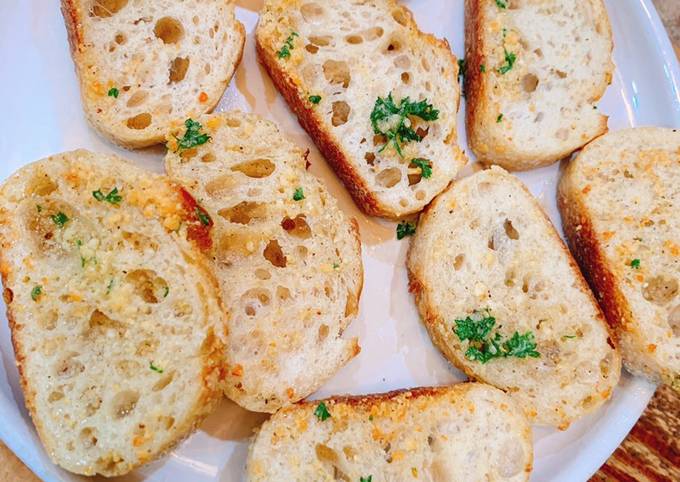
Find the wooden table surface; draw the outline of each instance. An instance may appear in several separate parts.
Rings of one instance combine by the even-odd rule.
[[[657,391],[645,412],[619,448],[592,478],[589,482],[680,482],[680,396],[667,387],[661,387]],[[37,482],[40,480],[0,441],[0,482]],[[680,60],[680,0],[653,0],[662,19],[666,26]]]

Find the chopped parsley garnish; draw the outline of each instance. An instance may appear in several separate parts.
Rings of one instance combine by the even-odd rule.
[[[198,122],[197,122],[190,118],[185,121],[186,131],[181,139],[176,136],[174,137],[178,142],[176,152],[178,152],[184,149],[189,149],[204,144],[210,140],[211,136],[204,133],[199,133],[203,126]]]
[[[401,221],[397,226],[396,231],[397,239],[400,240],[407,236],[410,236],[416,233],[416,225],[413,223],[405,221]]]
[[[507,9],[507,0],[496,0],[496,3],[499,8],[503,9]]]
[[[392,144],[399,156],[403,157],[401,149],[402,145],[411,141],[421,142],[422,138],[412,127],[409,116],[418,117],[425,121],[432,121],[438,119],[440,112],[425,100],[417,102],[411,102],[409,97],[404,97],[397,106],[394,102],[391,91],[386,98],[378,97],[370,116],[371,123],[375,134],[387,137],[387,142],[380,149],[381,153],[388,145]]]
[[[150,361],[149,366],[150,369],[160,374],[164,373],[163,372],[163,369],[158,367],[154,365],[153,361]]]
[[[372,475],[368,475],[367,477],[360,477],[360,482],[372,482]]]
[[[634,259],[630,262],[630,266],[635,269],[640,269],[641,263],[640,259]]]
[[[114,279],[112,278],[108,284],[107,287],[106,294],[110,294],[111,291],[113,287],[114,283]]]
[[[166,298],[168,296],[169,292],[169,286],[165,286],[163,296],[163,298]]]
[[[536,358],[541,356],[536,350],[536,344],[533,333],[529,331],[523,334],[515,331],[509,339],[504,339],[500,333],[496,332],[491,337],[491,333],[496,323],[495,319],[487,310],[481,318],[468,316],[464,319],[455,319],[456,326],[453,330],[460,340],[470,342],[465,354],[468,360],[480,362],[484,364],[493,359],[512,357],[522,358],[531,357]]]
[[[300,201],[304,199],[305,199],[304,192],[302,187],[299,187],[295,189],[293,196],[293,200],[296,201]]]
[[[319,104],[322,98],[321,96],[317,95],[312,95],[308,97],[308,99],[309,101],[314,104]]]
[[[481,64],[480,67],[480,72],[485,74],[486,70],[485,64]]]
[[[564,335],[561,337],[564,341],[564,339],[572,339],[576,338],[576,335]]]
[[[516,56],[515,54],[504,49],[505,59],[505,63],[501,65],[501,67],[497,70],[501,74],[505,74],[512,69],[514,64],[516,60]]]
[[[69,219],[67,215],[60,211],[56,215],[52,215],[50,216],[52,220],[58,227],[63,228],[65,224],[69,221]]]
[[[42,208],[43,209],[41,205],[36,205],[36,208],[38,213],[42,212]]]
[[[459,69],[459,77],[465,78],[467,66],[465,58],[462,58],[457,61]]]
[[[37,301],[37,300],[42,293],[42,286],[38,285],[34,287],[31,292],[31,297],[33,301]]]
[[[318,420],[323,421],[324,421],[331,417],[331,415],[328,410],[324,402],[320,402],[317,406],[314,412],[314,414],[317,418]]]
[[[117,187],[115,187],[106,195],[104,195],[101,190],[97,190],[92,192],[94,198],[98,201],[105,201],[111,204],[118,205],[122,201],[122,197],[119,193]]]
[[[119,90],[115,87],[113,87],[109,89],[107,95],[110,97],[118,98],[119,94]]]
[[[207,213],[197,206],[195,209],[196,214],[198,218],[202,225],[207,226],[211,225],[210,224],[211,220]]]
[[[290,50],[293,50],[294,48],[293,44],[295,37],[299,36],[297,32],[292,32],[286,39],[283,46],[276,53],[279,59],[289,58],[291,54],[290,55]]]
[[[334,262],[332,265],[332,267],[335,271],[336,270],[340,268],[340,264],[338,262]]]
[[[501,122],[503,118],[503,114],[501,112],[497,117],[496,122],[499,123]]]
[[[426,159],[420,158],[416,158],[411,161],[411,165],[412,164],[421,169],[421,174],[422,178],[429,179],[432,175],[432,166],[430,161]]]

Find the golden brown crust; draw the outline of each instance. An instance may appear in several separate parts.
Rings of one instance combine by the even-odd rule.
[[[78,53],[80,49],[80,45],[82,44],[82,26],[79,20],[80,17],[74,0],[61,0],[61,10],[65,23],[71,54],[75,57]]]

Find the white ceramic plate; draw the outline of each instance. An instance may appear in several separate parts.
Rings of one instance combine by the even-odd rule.
[[[237,15],[248,31],[244,59],[217,110],[251,110],[277,121],[296,142],[311,149],[312,172],[324,180],[345,211],[360,220],[366,276],[359,317],[352,325],[347,336],[359,336],[362,352],[319,391],[315,397],[344,393],[361,394],[414,386],[446,384],[464,380],[464,375],[449,366],[429,341],[408,291],[404,259],[408,241],[396,242],[394,224],[361,215],[275,90],[265,72],[256,62],[253,35],[260,0],[240,0]],[[78,88],[58,2],[39,0],[3,0],[0,5],[0,105],[4,106],[0,118],[0,181],[28,162],[59,152],[82,147],[101,152],[118,152],[153,170],[162,171],[162,147],[132,153],[116,148],[99,137],[88,127],[82,112]],[[639,125],[680,126],[680,70],[668,39],[650,0],[610,0],[606,1],[614,32],[616,73],[599,109],[610,116],[610,130]],[[573,424],[566,433],[540,427],[534,430],[535,460],[534,481],[585,481],[615,450],[645,408],[655,386],[625,373],[611,401],[597,412]],[[212,481],[233,482],[242,481],[250,430],[263,419],[225,401],[197,432],[167,456],[122,479],[126,481]],[[40,477],[48,481],[74,481],[84,479],[59,469],[50,462],[39,441],[24,406],[5,317],[5,307],[0,300],[0,422],[0,438]],[[448,39],[455,53],[463,53],[463,0],[406,0],[423,29]],[[561,226],[554,199],[558,165],[519,174],[544,207],[557,227]],[[466,147],[463,108],[459,116],[461,146]]]

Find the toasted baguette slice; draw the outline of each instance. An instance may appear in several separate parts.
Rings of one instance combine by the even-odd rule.
[[[174,152],[175,136],[169,136],[170,149],[166,158],[166,171],[201,200],[215,221],[213,259],[224,302],[229,311],[229,331],[226,352],[226,395],[250,411],[270,412],[308,396],[360,351],[356,339],[342,339],[342,333],[356,316],[363,282],[361,250],[356,221],[345,216],[322,184],[306,170],[306,152],[286,139],[275,124],[254,115],[233,112],[199,118],[203,132],[211,135],[211,141],[189,151]],[[174,134],[181,139],[185,130],[181,129]]]
[[[465,0],[466,33],[466,120],[469,143],[478,160],[488,164],[497,164],[511,170],[523,170],[548,165],[569,155],[592,139],[607,131],[607,117],[599,113],[595,105],[610,84],[614,66],[611,59],[612,36],[607,13],[602,0],[550,0],[538,2],[527,0]]]
[[[369,481],[373,482],[422,480],[429,481],[458,481],[491,480],[528,481],[533,459],[530,428],[520,409],[501,391],[484,384],[465,383],[448,387],[422,388],[374,395],[332,398],[328,400],[303,403],[281,410],[263,425],[251,445],[247,466],[248,481]]]
[[[196,219],[195,203],[188,193],[162,176],[148,173],[119,158],[81,150],[57,155],[23,167],[0,187],[0,263],[9,322],[26,405],[50,458],[65,469],[80,474],[121,475],[165,452],[190,433],[220,397],[219,375],[225,325],[215,286],[203,254],[191,239],[209,230]]]
[[[609,337],[605,320],[578,268],[539,205],[519,180],[502,169],[495,167],[457,182],[434,202],[421,219],[408,255],[408,267],[411,285],[422,318],[434,342],[449,360],[471,377],[506,390],[525,409],[530,420],[564,429],[575,419],[596,408],[608,399],[620,376],[620,356]],[[539,356],[494,358],[486,362],[474,360],[470,349],[481,346],[458,335],[459,321],[470,317],[473,321],[495,319],[487,339],[492,339],[499,333],[503,341],[510,340],[516,332],[527,342],[533,336]]]
[[[568,165],[559,184],[558,202],[569,244],[592,286],[619,341],[626,367],[634,373],[644,375],[656,382],[664,382],[680,390],[680,208],[680,131],[660,128],[638,128],[611,133],[588,145],[579,156]]]
[[[81,96],[86,117],[99,132],[114,142],[128,148],[139,148],[163,142],[172,119],[194,116],[211,111],[219,101],[241,58],[245,37],[245,28],[235,18],[231,0],[167,0],[153,1],[103,0],[62,0],[62,11],[67,28],[72,55],[80,82]]]
[[[329,0],[310,2],[299,0],[266,0],[256,32],[257,51],[272,80],[360,207],[368,214],[393,218],[419,211],[447,186],[466,161],[456,145],[456,115],[459,103],[458,66],[447,42],[419,30],[410,11],[394,0],[371,0],[360,2]],[[406,119],[405,127],[410,125],[418,140],[399,142],[401,155],[385,136],[377,135],[370,119],[378,98],[387,99],[390,93],[396,108],[407,96],[410,102],[425,101],[439,111],[437,120],[425,121],[414,115]],[[377,124],[382,133],[398,126],[399,116],[389,116]],[[418,159],[426,164],[425,172],[412,161]]]

